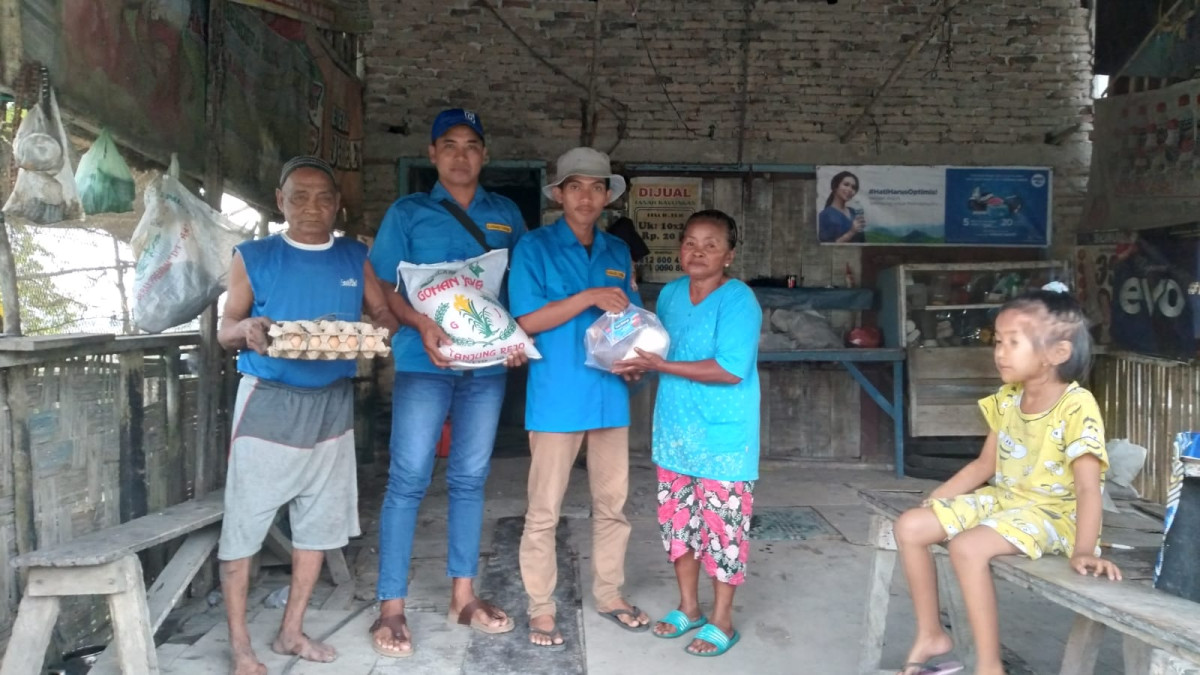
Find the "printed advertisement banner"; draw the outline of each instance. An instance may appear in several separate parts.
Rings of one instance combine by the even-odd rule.
[[[1139,233],[1135,243],[1120,246],[1110,265],[1112,271],[1111,324],[1110,330],[1112,343],[1119,348],[1141,353],[1185,360],[1197,358],[1200,333],[1200,226],[1182,226]]]
[[[1200,80],[1193,80],[1157,90],[1099,99],[1095,102],[1095,127],[1092,133],[1093,149],[1087,200],[1081,230],[1125,229],[1134,230],[1179,225],[1196,221],[1200,212],[1200,152],[1196,143],[1198,111],[1200,107]]]
[[[1049,246],[1051,233],[1052,169],[1040,167],[862,166],[817,166],[817,208],[818,240],[828,244]]]
[[[638,232],[648,246],[649,253],[640,264],[642,281],[651,282],[668,282],[683,275],[679,259],[680,237],[687,219],[693,213],[701,208],[702,178],[656,177],[638,177],[631,180],[629,196],[629,212],[636,225]]]

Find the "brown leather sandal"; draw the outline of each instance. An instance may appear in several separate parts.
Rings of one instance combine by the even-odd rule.
[[[411,632],[405,637],[404,630],[407,625],[406,615],[402,614],[379,617],[369,629],[373,649],[380,655],[392,658],[406,658],[412,656],[415,650],[411,638]],[[375,633],[381,628],[387,628],[391,634],[391,640],[406,641],[410,644],[408,649],[391,649],[380,644],[375,637]]]
[[[447,613],[447,620],[449,624],[467,626],[482,633],[489,634],[497,634],[510,632],[514,629],[515,625],[511,617],[505,615],[489,602],[480,598],[476,598],[465,606],[456,615],[452,610]],[[482,609],[488,617],[494,620],[504,617],[505,621],[501,626],[493,626],[486,622],[474,618],[475,613]]]

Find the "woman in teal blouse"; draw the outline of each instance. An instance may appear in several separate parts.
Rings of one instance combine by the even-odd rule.
[[[695,628],[701,628],[685,651],[696,656],[719,656],[741,638],[731,622],[735,588],[744,581],[754,484],[758,477],[760,392],[756,363],[762,313],[752,289],[727,275],[738,236],[734,220],[722,211],[708,210],[692,214],[684,229],[680,257],[685,276],[665,286],[658,298],[657,312],[672,340],[666,360],[638,349],[640,357],[617,363],[616,372],[634,377],[643,372],[660,372],[653,427],[653,457],[658,475],[659,520],[665,548],[675,569],[681,597],[679,606],[656,624],[654,634],[664,638],[678,637]],[[698,602],[698,582],[701,566],[713,580],[715,601],[711,616],[705,617]]]

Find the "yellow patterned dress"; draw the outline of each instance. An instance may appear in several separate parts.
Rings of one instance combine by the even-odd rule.
[[[968,529],[981,525],[992,528],[1029,557],[1036,560],[1045,553],[1071,555],[1074,549],[1076,530],[1076,495],[1073,461],[1084,454],[1095,455],[1101,462],[1101,481],[1108,467],[1103,426],[1097,404],[1091,393],[1073,382],[1049,411],[1033,414],[1023,413],[1020,408],[1022,385],[1004,385],[993,395],[978,401],[989,427],[997,433],[997,468],[991,484],[971,493],[952,498],[932,500],[932,509],[950,538]]]

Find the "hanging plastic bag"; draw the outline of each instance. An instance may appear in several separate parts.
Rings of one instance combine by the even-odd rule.
[[[531,359],[542,358],[532,341],[497,298],[504,276],[508,259],[508,249],[498,249],[464,261],[419,265],[401,262],[396,270],[413,308],[431,318],[448,334],[454,344],[440,348],[442,352],[451,362],[451,368],[458,370],[481,368],[503,363],[510,354],[522,351]]]
[[[132,211],[135,194],[134,178],[106,128],[99,135],[91,147],[81,158],[75,174],[75,181],[85,214],[113,213],[126,213]]]
[[[48,110],[39,103],[29,110],[17,131],[13,152],[19,168],[13,190],[3,208],[5,217],[19,224],[46,225],[81,218],[82,211],[69,158],[69,142],[61,121],[54,92],[50,90]]]
[[[610,372],[616,361],[638,357],[637,349],[666,358],[670,344],[670,337],[659,319],[654,313],[631,304],[623,313],[605,313],[585,331],[586,366]]]
[[[193,320],[225,290],[234,246],[246,238],[246,234],[224,216],[215,211],[168,173],[153,180],[147,188],[144,197],[146,210],[131,238],[131,246],[137,259],[134,276],[132,316],[137,328],[154,333]]]

